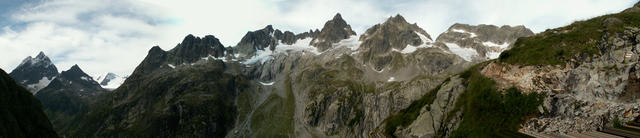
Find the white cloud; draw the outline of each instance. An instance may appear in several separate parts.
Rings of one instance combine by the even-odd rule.
[[[16,67],[23,58],[43,51],[52,58],[60,70],[65,70],[74,64],[79,64],[88,74],[102,74],[106,72],[114,72],[123,76],[129,75],[146,55],[149,48],[158,44],[165,50],[171,49],[188,34],[200,36],[211,34],[219,38],[225,46],[235,45],[247,31],[260,29],[272,23],[276,29],[291,30],[298,33],[322,27],[326,21],[332,18],[338,11],[359,35],[372,25],[383,22],[388,17],[399,13],[412,23],[416,23],[427,31],[434,38],[454,23],[510,25],[524,25],[536,32],[569,24],[576,20],[580,20],[604,14],[617,12],[631,6],[637,0],[569,0],[565,1],[549,0],[524,1],[502,0],[398,0],[391,1],[383,0],[236,0],[230,1],[212,0],[46,0],[41,2],[28,4],[20,10],[2,12],[11,14],[11,25],[4,27],[0,34],[0,56],[0,67],[8,71]]]

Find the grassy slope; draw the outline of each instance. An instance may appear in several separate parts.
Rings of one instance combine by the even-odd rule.
[[[541,33],[534,36],[521,38],[516,41],[513,48],[504,52],[500,56],[500,61],[512,64],[527,65],[563,65],[572,59],[579,59],[601,55],[600,51],[601,47],[597,45],[605,33],[614,34],[622,34],[625,27],[640,27],[640,12],[634,11],[615,14],[606,15],[583,21],[577,21],[568,26],[550,30]],[[622,22],[616,23],[607,23],[618,18]]]

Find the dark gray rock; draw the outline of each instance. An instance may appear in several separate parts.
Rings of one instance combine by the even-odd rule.
[[[208,35],[203,38],[196,37],[190,34],[184,38],[184,40],[173,49],[168,52],[177,57],[174,62],[176,64],[187,63],[191,63],[201,59],[202,57],[206,57],[210,55],[214,57],[224,57],[224,47],[217,38],[212,35]]]
[[[49,58],[41,51],[34,59],[30,56],[24,59],[21,64],[14,69],[10,74],[15,80],[30,91],[35,94],[41,89],[45,87],[49,83],[44,83],[41,85],[38,84],[41,80],[46,81],[50,81],[54,77],[58,75],[58,71],[56,67]]]
[[[275,38],[274,37],[274,30],[271,25],[269,25],[264,28],[260,30],[257,30],[252,32],[248,32],[234,48],[234,52],[238,53],[241,57],[249,58],[255,55],[257,50],[265,50],[266,48],[273,47],[272,49],[274,49],[277,44],[277,42]]]
[[[430,39],[432,38],[422,29],[415,24],[409,24],[401,15],[396,15],[395,17],[391,17],[382,24],[375,25],[366,31],[359,39],[363,41],[359,49],[363,51],[362,55],[363,62],[370,63],[374,66],[376,70],[380,70],[390,63],[393,59],[392,55],[389,54],[393,49],[402,50],[408,45],[417,46],[426,43],[422,41],[418,33]]]
[[[316,37],[311,41],[311,45],[317,47],[319,51],[323,51],[328,49],[331,48],[333,43],[337,43],[341,40],[346,39],[353,35],[357,35],[356,34],[346,22],[347,21],[344,21],[339,13],[337,13],[333,18],[332,20],[327,21],[317,37]]]

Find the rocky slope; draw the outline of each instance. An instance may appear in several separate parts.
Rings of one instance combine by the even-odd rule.
[[[45,87],[58,75],[58,71],[56,67],[49,58],[41,51],[34,59],[30,56],[24,59],[21,64],[14,69],[9,75],[13,78],[29,91],[35,95],[38,91]]]
[[[602,16],[588,20],[577,22],[569,26],[546,31],[533,37],[516,42],[517,47],[502,55],[499,60],[508,64],[492,63],[485,67],[483,74],[499,81],[500,86],[511,85],[517,87],[527,92],[545,93],[549,96],[544,99],[544,115],[528,121],[522,130],[526,131],[548,133],[561,133],[590,131],[601,129],[615,118],[625,121],[629,121],[639,115],[637,80],[638,58],[640,43],[640,36],[638,4],[636,6],[621,13]],[[514,53],[524,52],[522,47],[539,48],[543,41],[553,41],[557,43],[543,48],[544,52],[556,53],[553,57],[546,55],[537,56],[537,59],[549,59],[544,62],[532,59],[527,62],[515,62],[525,59],[529,59],[531,55],[515,55]],[[568,39],[557,40],[560,36]]]
[[[497,58],[501,52],[510,48],[517,38],[530,36],[534,33],[523,26],[506,26],[499,27],[492,25],[481,25],[473,26],[465,24],[460,24],[456,23],[450,27],[447,31],[438,36],[435,45],[447,47],[449,51],[458,55],[468,61],[484,61]]]
[[[21,86],[2,70],[0,68],[0,137],[58,137],[51,124],[42,110],[42,107],[40,103],[31,93]]]

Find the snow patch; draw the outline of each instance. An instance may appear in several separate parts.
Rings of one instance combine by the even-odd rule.
[[[247,64],[246,65],[258,63],[258,62],[263,63],[272,59],[279,53],[298,52],[302,52],[303,55],[308,52],[317,55],[323,54],[322,53],[318,51],[316,47],[309,45],[312,40],[312,38],[306,38],[296,41],[296,43],[290,45],[286,44],[280,42],[280,46],[279,44],[274,51],[271,50],[267,48],[264,50],[258,50],[256,51],[256,55],[244,61],[243,64]]]
[[[309,37],[307,38],[296,41],[296,43],[290,45],[282,43],[276,47],[275,52],[278,53],[285,53],[291,51],[295,51],[310,52],[316,54],[314,55],[319,55],[322,53],[318,51],[316,47],[311,46],[310,43],[312,40],[313,39]]]
[[[220,60],[224,62],[227,62],[225,57],[224,56],[218,57],[217,58],[211,55],[209,55],[200,59],[207,61],[208,61],[210,57],[211,58],[216,60]],[[190,65],[195,65],[193,63]]]
[[[499,47],[501,49],[505,49],[511,44],[506,42],[505,42],[501,44],[497,44],[493,42],[489,41],[485,42],[482,43],[482,44],[489,47]]]
[[[260,84],[265,86],[269,86],[274,84],[276,82],[267,82],[269,83],[261,82],[259,81]]]
[[[391,77],[386,81],[389,82],[395,81],[395,78],[394,77]]]
[[[444,43],[449,49],[452,52],[457,55],[461,57],[465,60],[470,62],[473,56],[477,56],[478,54],[476,50],[472,48],[463,48],[458,45],[454,43]]]
[[[424,42],[423,44],[416,46],[408,45],[402,50],[392,49],[392,51],[400,52],[401,53],[406,54],[415,52],[417,49],[422,48],[432,47],[432,43],[431,45],[432,40],[428,38],[424,35],[414,31],[414,33],[416,33],[418,35],[422,42]]]
[[[494,59],[498,58],[501,53],[502,52],[487,52],[486,55],[489,59]]]
[[[50,78],[46,77],[41,78],[38,82],[38,83],[33,84],[29,85],[27,85],[27,87],[35,91],[31,92],[35,95],[38,91],[44,88],[49,85],[50,82],[54,79],[56,78],[54,77]]]
[[[82,76],[81,79],[86,81],[90,81],[91,79],[85,76]]]
[[[353,51],[358,50],[362,42],[357,39],[360,38],[355,35],[350,35],[349,38],[341,40],[340,42],[333,44],[333,46],[337,48],[338,47],[344,47],[349,48]]]
[[[467,32],[466,30],[456,29],[452,29],[453,32],[464,33],[470,34],[471,36],[471,38],[477,37],[477,35],[476,34],[471,32]]]

